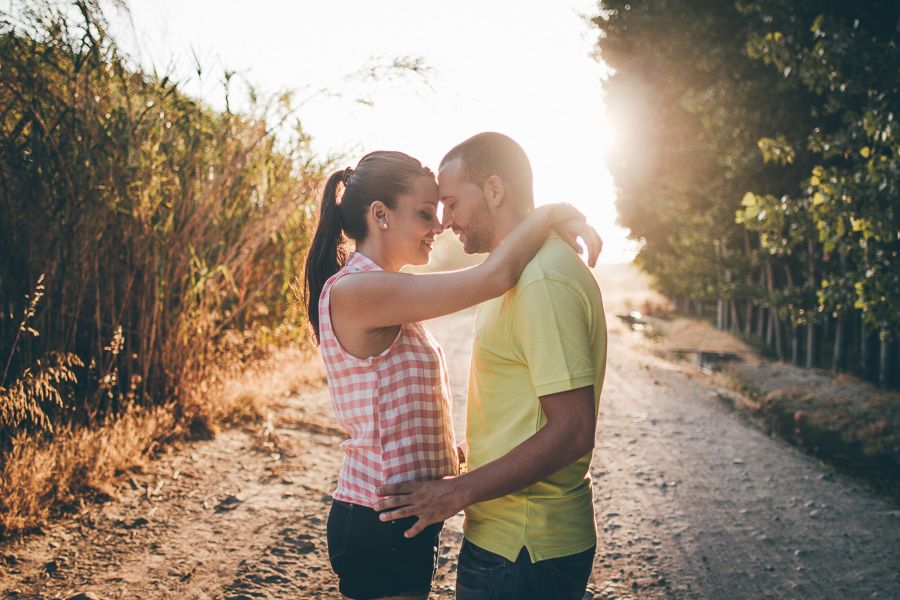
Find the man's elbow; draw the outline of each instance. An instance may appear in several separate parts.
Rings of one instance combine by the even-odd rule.
[[[548,419],[548,425],[554,430],[557,447],[562,450],[566,458],[575,461],[586,455],[591,454],[594,449],[597,418],[594,406],[593,386],[589,386],[579,389],[541,397],[542,408]]]
[[[593,452],[595,441],[595,428],[592,423],[582,423],[572,434],[571,438],[572,442],[572,452],[579,458],[585,455]]]

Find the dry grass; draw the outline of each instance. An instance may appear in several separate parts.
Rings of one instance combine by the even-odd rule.
[[[139,465],[163,442],[186,436],[207,437],[222,424],[252,418],[265,412],[265,397],[275,392],[258,383],[240,393],[227,390],[226,382],[251,376],[238,366],[263,364],[272,347],[300,341],[305,320],[290,288],[302,265],[317,187],[329,162],[316,159],[288,95],[257,99],[245,114],[219,112],[181,93],[179,84],[165,76],[136,71],[109,35],[100,1],[39,0],[15,3],[0,19],[0,180],[0,361],[0,535],[39,525],[56,512],[69,510],[98,492],[107,492],[116,474]]]
[[[646,299],[639,305],[638,309],[642,315],[662,319],[670,319],[675,309],[674,305],[667,298],[655,298],[651,297]]]
[[[78,381],[72,369],[83,366],[81,360],[73,354],[60,355],[52,353],[43,359],[39,359],[18,378],[7,387],[0,381],[0,436],[7,437],[11,432],[22,431],[53,432],[53,424],[48,414],[48,407],[59,409],[65,408],[61,391],[66,385]],[[4,448],[0,444],[0,452]]]
[[[289,96],[257,97],[244,113],[218,112],[181,92],[179,83],[161,75],[137,71],[108,34],[102,4],[96,0],[66,2],[59,0],[16,1],[12,12],[0,20],[0,181],[0,326],[1,386],[20,379],[51,353],[76,356],[81,363],[64,382],[74,392],[64,405],[47,396],[34,403],[27,419],[0,415],[0,446],[21,431],[45,430],[51,421],[93,423],[134,403],[141,405],[170,402],[214,366],[214,354],[230,332],[280,328],[287,323],[303,324],[290,287],[302,268],[318,186],[329,163],[316,158]]]
[[[265,360],[253,362],[249,367],[243,361],[237,360],[219,368],[213,377],[195,387],[183,400],[183,409],[195,436],[207,437],[215,434],[221,427],[266,419],[271,411],[289,397],[305,389],[323,384],[325,380],[324,366],[317,352],[310,349],[299,349],[292,347],[275,351]]]
[[[718,384],[743,392],[733,399],[740,409],[755,419],[759,419],[781,437],[804,448],[818,457],[871,484],[883,493],[895,499],[900,497],[900,393],[879,389],[854,377],[842,375],[834,377],[823,371],[805,369],[784,363],[745,360],[731,365],[714,379]]]
[[[91,500],[114,495],[112,484],[119,475],[143,463],[161,443],[178,433],[174,412],[169,405],[144,410],[134,409],[93,429],[67,427],[58,431],[52,440],[42,442],[22,433],[12,440],[11,450],[4,455],[0,470],[0,533],[4,536],[43,525],[54,515],[74,510]]]
[[[20,434],[11,440],[10,449],[0,460],[0,537],[7,537],[43,526],[53,517],[84,509],[92,504],[115,496],[115,484],[127,471],[139,468],[150,459],[161,445],[199,437],[209,437],[223,427],[238,424],[271,422],[271,411],[290,396],[324,381],[324,368],[314,351],[290,348],[275,351],[246,368],[236,359],[196,387],[182,403],[145,408],[132,407],[117,418],[110,418],[96,428],[70,427],[59,428],[51,439]]]

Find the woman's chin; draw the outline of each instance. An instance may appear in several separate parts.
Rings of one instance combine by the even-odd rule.
[[[431,249],[424,249],[419,251],[413,262],[409,263],[416,266],[423,266],[429,264],[431,255]]]

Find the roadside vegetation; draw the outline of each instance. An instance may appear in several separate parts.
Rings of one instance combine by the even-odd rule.
[[[619,191],[619,220],[644,245],[636,261],[682,312],[713,318],[719,328],[739,333],[778,360],[853,374],[884,387],[900,386],[900,155],[900,112],[900,5],[885,0],[863,3],[776,0],[698,1],[686,5],[658,0],[635,2],[605,0],[593,21],[599,31],[598,54],[614,71],[606,85],[610,113],[619,131],[611,166]]]
[[[12,2],[10,12],[0,15],[0,538],[40,525],[58,511],[74,510],[87,498],[108,493],[110,481],[143,461],[160,444],[184,436],[207,437],[219,423],[255,416],[260,407],[245,399],[225,406],[218,392],[224,379],[281,346],[304,347],[307,327],[294,294],[318,187],[329,162],[315,158],[289,95],[251,99],[249,111],[219,113],[181,91],[177,80],[136,69],[107,33],[108,23],[98,0]]]

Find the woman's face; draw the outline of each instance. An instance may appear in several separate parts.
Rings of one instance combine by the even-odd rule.
[[[397,197],[394,209],[388,209],[388,228],[382,231],[387,246],[396,262],[406,265],[423,265],[428,263],[435,236],[442,232],[443,228],[438,218],[438,189],[433,177],[423,176],[416,179],[410,191]]]

